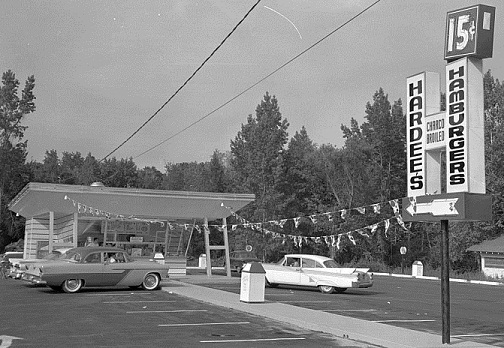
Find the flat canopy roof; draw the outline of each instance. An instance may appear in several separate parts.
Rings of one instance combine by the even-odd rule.
[[[132,216],[136,218],[188,220],[208,218],[210,220],[223,218],[232,215],[227,207],[237,211],[256,199],[253,194],[239,194],[204,192],[155,190],[130,188],[119,188],[100,186],[62,185],[64,184],[32,183],[26,185],[9,204],[8,209],[26,218],[30,218],[53,212],[58,216],[78,212],[72,201],[115,215]]]

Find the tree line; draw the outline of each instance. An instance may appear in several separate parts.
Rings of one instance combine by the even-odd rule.
[[[380,87],[365,106],[365,118],[360,125],[354,117],[348,125],[340,125],[345,144],[341,148],[328,144],[315,144],[304,127],[289,137],[289,121],[282,115],[278,99],[267,92],[231,142],[229,152],[215,150],[207,162],[167,163],[161,171],[154,167],[138,168],[132,158],[118,159],[113,157],[100,162],[90,153],[84,156],[78,152],[62,152],[61,156],[54,150],[47,150],[43,162],[27,161],[27,146],[22,119],[35,111],[34,76],[29,76],[19,98],[18,94],[19,82],[11,70],[3,74],[0,98],[0,215],[0,251],[7,244],[24,236],[24,221],[7,210],[7,204],[27,182],[43,182],[84,185],[99,181],[110,187],[129,187],[151,189],[239,193],[255,193],[256,200],[237,213],[243,219],[254,224],[351,209],[376,204],[383,204],[406,196],[406,149],[405,118],[401,99],[392,102]],[[340,263],[395,266],[401,263],[400,246],[407,246],[407,263],[418,259],[436,269],[440,263],[440,225],[433,223],[410,223],[404,227],[394,223],[388,229],[380,228],[366,235],[356,234],[353,241],[343,237],[337,248],[324,242],[314,243],[310,239],[300,246],[288,238],[280,238],[259,228],[253,229],[240,225],[230,233],[231,248],[241,249],[247,244],[253,245],[259,256],[269,262],[288,252],[319,253],[332,256]],[[484,76],[485,144],[487,192],[493,196],[493,219],[491,223],[469,222],[450,223],[451,262],[454,270],[471,271],[478,268],[477,257],[465,250],[470,246],[499,235],[502,231],[504,204],[504,92],[503,85],[488,72]],[[273,231],[291,236],[316,237],[339,234],[360,229],[393,216],[391,207],[374,214],[351,214],[345,219],[324,220],[317,223],[304,219],[296,226],[291,222]],[[197,235],[192,250],[196,257],[202,250],[202,236]],[[211,237],[218,243],[220,233],[212,232]],[[442,110],[446,99],[442,95]]]

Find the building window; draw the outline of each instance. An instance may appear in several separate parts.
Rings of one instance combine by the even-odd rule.
[[[485,267],[490,268],[500,268],[504,269],[504,258],[498,257],[485,257]]]

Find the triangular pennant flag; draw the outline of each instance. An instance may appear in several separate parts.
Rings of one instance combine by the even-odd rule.
[[[408,231],[408,229],[405,225],[403,221],[402,216],[398,214],[396,217],[398,224],[406,231]]]
[[[293,219],[295,224],[295,228],[296,228],[298,227],[300,223],[300,219],[302,218],[299,217],[297,217]]]
[[[375,224],[371,226],[371,233],[373,233],[373,235],[376,231],[378,227],[378,224]]]
[[[399,212],[399,207],[398,200],[397,199],[389,201],[389,203],[391,206],[393,210],[394,214],[398,214]]]
[[[361,229],[357,231],[359,234],[365,237],[370,238],[369,234],[365,231],[365,230]]]
[[[313,224],[316,224],[317,222],[316,215],[310,215],[310,218]]]
[[[355,208],[359,213],[364,214],[365,214],[366,209],[364,208],[366,207],[357,207],[359,208]]]
[[[380,212],[381,207],[379,203],[374,204],[372,205],[374,213],[379,214]]]
[[[342,219],[346,219],[347,211],[348,210],[344,209],[342,210],[341,211],[341,217]]]
[[[327,213],[328,219],[331,223],[333,221],[333,217],[332,213]]]
[[[236,231],[237,229],[237,225],[232,225],[232,231]]]
[[[279,225],[282,229],[284,226],[284,225],[287,221],[287,219],[281,219],[279,223]]]
[[[356,245],[356,242],[354,238],[350,232],[348,233],[347,234],[347,235],[350,241],[355,245]]]
[[[341,235],[342,234],[339,234],[337,240],[336,246],[338,250],[340,249]]]

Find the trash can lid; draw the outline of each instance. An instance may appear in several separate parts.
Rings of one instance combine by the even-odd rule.
[[[257,262],[250,262],[252,263],[247,263],[242,270],[242,272],[251,273],[260,273],[264,274],[266,273],[261,263]]]

